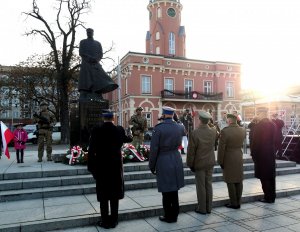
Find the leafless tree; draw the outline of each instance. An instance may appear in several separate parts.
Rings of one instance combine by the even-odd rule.
[[[76,47],[76,28],[85,26],[81,20],[81,16],[89,11],[90,7],[90,0],[56,0],[57,7],[55,12],[56,16],[55,22],[53,23],[46,20],[41,13],[40,8],[37,3],[37,0],[32,0],[32,8],[30,12],[24,12],[25,15],[38,21],[43,25],[41,29],[33,29],[27,32],[26,35],[36,35],[40,36],[50,45],[53,55],[53,59],[57,77],[58,106],[62,128],[62,143],[68,144],[70,138],[69,117],[69,97],[67,89],[69,88],[72,77],[72,72],[71,61],[74,54],[74,50]]]

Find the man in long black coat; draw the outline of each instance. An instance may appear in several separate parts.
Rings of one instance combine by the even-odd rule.
[[[126,136],[124,128],[120,126],[115,126],[113,123],[113,112],[107,111],[102,114],[104,122],[100,127],[97,127],[92,131],[90,141],[88,155],[89,153],[88,164],[88,169],[96,180],[96,185],[97,199],[100,203],[100,208],[102,221],[97,224],[104,228],[114,228],[118,223],[118,213],[119,199],[124,199],[123,160],[121,150],[122,144],[133,141],[130,137]],[[110,210],[111,214],[109,217],[109,202],[110,204]]]
[[[275,159],[276,151],[276,126],[267,116],[268,108],[262,107],[257,109],[258,117],[258,123],[254,125],[252,140],[250,144],[251,153],[255,166],[255,177],[261,180],[262,187],[264,194],[264,198],[259,201],[267,203],[274,203],[276,196],[276,184],[275,180],[276,174],[276,163]]]

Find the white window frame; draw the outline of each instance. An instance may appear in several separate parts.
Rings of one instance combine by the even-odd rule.
[[[145,116],[147,123],[148,128],[151,127],[152,127],[152,116],[151,112],[146,112],[142,114]]]
[[[160,40],[160,32],[158,30],[156,33],[156,40]]]
[[[169,54],[171,55],[175,55],[175,33],[171,32],[169,34]]]
[[[193,86],[194,84],[192,79],[185,79],[184,82],[184,89],[185,93],[191,93],[193,90]]]
[[[233,81],[230,81],[226,82],[226,97],[229,98],[234,98],[235,96],[234,82]]]
[[[164,89],[171,91],[174,91],[174,84],[175,82],[174,78],[166,77],[164,80]],[[166,92],[166,95],[173,95],[172,93]]]
[[[160,46],[156,47],[156,54],[158,54],[159,56],[160,52],[160,47],[158,47]]]
[[[157,18],[161,18],[162,16],[162,10],[159,6],[157,9]]]
[[[151,82],[151,76],[147,75],[141,75],[141,94],[150,94],[152,93]]]
[[[203,91],[205,94],[212,93],[213,93],[213,82],[211,81],[204,81],[203,86]]]

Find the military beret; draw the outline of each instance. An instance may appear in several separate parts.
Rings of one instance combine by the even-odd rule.
[[[165,107],[162,107],[163,112],[161,113],[164,114],[169,115],[173,115],[173,114],[175,110],[176,109],[167,106],[163,106]]]
[[[137,106],[136,111],[143,111],[143,108],[142,107],[138,107]]]
[[[258,107],[257,109],[256,107],[256,112],[259,113],[263,113],[263,112],[267,113],[268,112],[268,108],[266,107]]]
[[[199,118],[207,119],[211,119],[213,117],[207,112],[203,111],[199,111]]]
[[[237,116],[233,114],[227,114],[227,118],[237,119]]]
[[[43,102],[39,105],[42,106],[48,106],[48,103],[47,102]]]
[[[114,116],[114,112],[108,109],[104,109],[106,110],[102,110],[102,117],[105,118],[112,118]]]

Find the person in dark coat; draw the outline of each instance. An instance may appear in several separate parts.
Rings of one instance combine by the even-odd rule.
[[[223,178],[227,185],[230,203],[225,205],[226,207],[235,209],[239,209],[241,205],[241,200],[243,188],[243,154],[242,149],[244,140],[246,136],[246,132],[244,128],[239,126],[237,123],[237,119],[236,115],[232,114],[227,114],[228,127],[222,128],[221,132],[218,149],[218,156],[217,160],[223,171]]]
[[[252,158],[254,162],[255,166],[255,177],[260,179],[262,187],[264,194],[264,198],[259,200],[262,202],[267,203],[274,203],[276,196],[276,179],[275,181],[276,173],[276,164],[275,160],[276,146],[276,125],[267,117],[268,109],[264,107],[257,108],[258,118],[258,123],[254,126],[252,140],[250,146]]]
[[[150,146],[149,167],[152,173],[156,175],[158,191],[162,193],[162,199],[164,211],[164,216],[158,217],[162,221],[170,223],[177,222],[177,218],[179,213],[179,209],[178,190],[184,186],[184,176],[182,159],[178,148],[181,144],[182,138],[185,134],[184,127],[172,120],[175,109],[169,107],[163,107],[163,121],[154,127]]]
[[[282,130],[285,124],[284,125],[284,121],[278,118],[278,114],[276,113],[272,115],[273,119],[272,117],[272,122],[276,125],[277,129],[276,138],[276,145],[277,151],[276,151],[278,156],[281,156],[282,154],[282,145],[283,137]]]
[[[118,213],[119,199],[124,199],[124,190],[123,167],[123,160],[121,152],[121,148],[123,144],[132,141],[131,137],[126,136],[124,128],[120,126],[115,126],[113,123],[113,113],[109,111],[104,111],[103,116],[104,123],[99,127],[94,128],[91,134],[88,153],[88,169],[96,180],[96,185],[97,199],[100,203],[100,208],[102,221],[97,223],[99,226],[105,228],[114,228],[118,223]],[[109,217],[109,202],[110,204],[110,210],[111,214]]]

